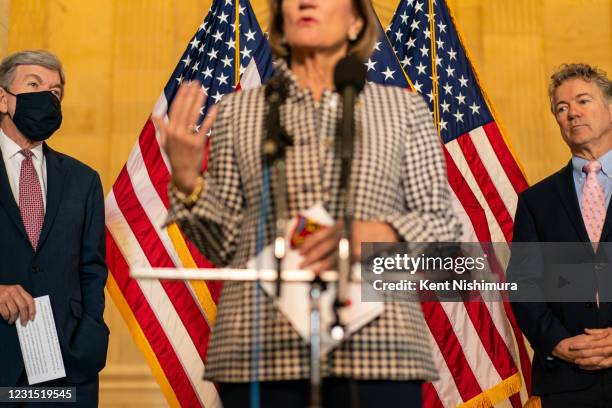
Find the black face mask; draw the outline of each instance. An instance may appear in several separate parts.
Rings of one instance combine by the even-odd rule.
[[[11,118],[18,130],[31,141],[37,142],[46,140],[59,128],[62,122],[61,104],[58,98],[50,91],[34,92],[14,94],[7,90],[6,92],[16,97],[16,103],[15,112],[12,118]]]

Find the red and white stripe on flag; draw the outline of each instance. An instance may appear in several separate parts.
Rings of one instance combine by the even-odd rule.
[[[530,362],[522,337],[508,304],[497,302],[469,303],[459,303],[423,304],[423,310],[434,340],[434,356],[441,378],[424,388],[425,407],[456,407],[490,406],[508,398],[505,406],[520,407],[529,398]],[[457,138],[444,146],[450,186],[452,190],[455,210],[464,227],[462,242],[511,242],[513,218],[517,202],[517,194],[526,187],[525,179],[495,123],[491,122]],[[509,251],[501,250],[502,246],[496,245],[497,268],[503,270],[508,261]],[[523,381],[518,377],[523,373]]]

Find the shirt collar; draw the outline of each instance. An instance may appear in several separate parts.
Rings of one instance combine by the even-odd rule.
[[[20,146],[11,139],[0,129],[0,149],[2,153],[5,160],[11,160],[14,156],[18,154],[21,149]]]
[[[597,159],[602,166],[602,173],[608,178],[612,178],[612,149]],[[571,161],[574,170],[577,174],[582,175],[583,173],[582,169],[586,163],[590,162],[583,158],[577,156],[573,156]]]
[[[2,151],[2,155],[8,160],[19,154],[22,149],[20,146],[11,139],[0,129],[0,150]],[[43,143],[41,143],[35,147],[31,149],[31,151],[35,160],[41,160],[43,156]]]

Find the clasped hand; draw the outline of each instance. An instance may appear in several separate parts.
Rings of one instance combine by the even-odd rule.
[[[585,334],[578,335],[564,339],[557,345],[553,351],[553,355],[564,360],[576,364],[581,368],[587,370],[597,370],[612,367],[612,327],[598,329],[585,329]]]

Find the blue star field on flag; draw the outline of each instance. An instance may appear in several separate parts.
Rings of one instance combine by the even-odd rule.
[[[215,0],[212,5],[207,15],[188,45],[164,90],[169,107],[181,83],[196,80],[202,83],[202,88],[208,97],[206,102],[200,111],[202,119],[211,105],[219,102],[225,94],[232,92],[236,89],[235,69],[236,65],[236,30],[235,19],[236,13],[235,0]],[[263,84],[272,74],[272,64],[271,49],[268,42],[265,38],[249,2],[241,0],[238,6],[240,40],[239,44],[240,70],[241,75],[252,61],[256,64]]]
[[[444,1],[434,1],[434,16],[435,61],[438,80],[438,102],[440,135],[446,143],[493,120],[464,49]],[[403,0],[399,5],[387,31],[387,35],[396,53],[416,91],[423,95],[433,113],[434,108],[433,71],[432,38],[429,9],[429,2],[425,0]]]
[[[409,88],[409,84],[400,64],[384,31],[379,24],[379,37],[372,54],[365,63],[367,71],[367,80],[375,83],[392,86],[396,86],[404,88]]]

